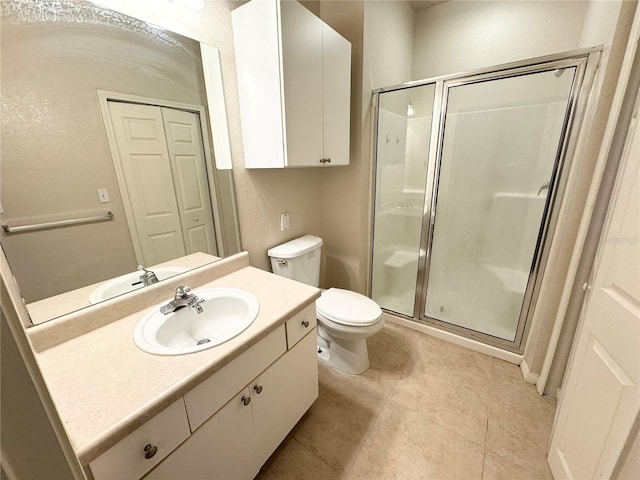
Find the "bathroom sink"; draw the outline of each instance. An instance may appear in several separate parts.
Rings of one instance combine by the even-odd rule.
[[[258,315],[259,305],[257,298],[247,291],[233,288],[212,288],[191,292],[204,301],[199,306],[203,308],[192,309],[184,307],[168,314],[161,313],[159,305],[144,316],[137,326],[134,333],[134,341],[138,348],[149,353],[161,355],[181,355],[201,351],[221,344],[235,337],[251,325]]]
[[[111,279],[101,284],[89,294],[89,302],[93,304],[142,288],[144,284],[140,281],[141,271],[137,271]],[[159,280],[163,280],[184,272],[188,270],[188,268],[177,266],[163,266],[151,269],[156,275]]]

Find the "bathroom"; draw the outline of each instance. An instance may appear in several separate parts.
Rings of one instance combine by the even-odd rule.
[[[416,11],[408,2],[301,2],[352,43],[350,166],[327,168],[264,170],[245,168],[230,11],[245,3],[240,1],[206,1],[203,10],[195,12],[176,3],[150,8],[147,3],[111,0],[102,5],[217,47],[220,52],[233,175],[231,187],[235,192],[241,249],[248,252],[251,266],[271,271],[267,249],[302,235],[313,234],[323,238],[322,286],[343,288],[365,294],[370,290],[373,160],[371,91],[421,78],[430,78],[604,44],[611,61],[600,64],[604,73],[598,87],[612,97],[633,16],[634,2],[447,2]],[[581,168],[574,188],[583,195],[566,207],[569,221],[559,223],[555,235],[569,238],[547,263],[546,277],[556,280],[539,293],[540,306],[528,335],[523,372],[533,384],[541,372],[565,285],[583,207],[598,158],[608,112],[603,105],[593,123],[598,133],[585,140]],[[387,320],[388,329],[372,338],[369,350],[373,361],[383,361],[388,370],[371,370],[378,375],[373,381],[385,395],[394,377],[385,375],[406,368],[408,347],[426,334],[396,327],[392,320]],[[325,370],[326,378],[335,379],[336,388],[348,388],[365,397],[363,415],[353,429],[363,435],[374,420],[365,415],[377,415],[380,397],[364,379],[345,380]],[[307,468],[331,468],[345,474],[339,459],[333,465],[327,458],[336,455],[351,466],[350,451],[361,446],[362,436],[343,447],[322,443],[323,452],[310,458],[314,462]],[[462,348],[450,350],[462,362],[489,361]],[[303,444],[293,440],[291,449],[282,450],[281,457],[305,453]],[[387,348],[390,344],[400,349],[381,360],[374,347]],[[281,231],[280,215],[289,212],[290,230]],[[335,389],[330,400],[347,402]],[[561,337],[567,357],[570,341]],[[547,373],[558,386],[557,371]],[[407,478],[420,478],[420,473],[406,474]],[[459,35],[460,28],[471,33],[467,36]],[[444,349],[449,344],[434,343]]]

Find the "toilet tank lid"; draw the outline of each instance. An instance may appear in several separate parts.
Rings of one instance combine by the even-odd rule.
[[[311,235],[306,235],[272,248],[268,250],[268,256],[274,258],[284,258],[282,259],[294,258],[303,255],[321,247],[323,243],[321,238]]]

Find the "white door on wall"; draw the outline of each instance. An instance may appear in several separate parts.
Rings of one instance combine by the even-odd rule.
[[[132,217],[132,236],[139,246],[140,254],[138,261],[148,266],[156,264],[199,251],[216,255],[210,196],[207,179],[198,114],[150,105],[109,101],[108,105],[118,154],[117,160],[123,173],[126,192],[123,199]]]
[[[205,166],[199,117],[196,113],[166,108],[162,108],[162,113],[167,141],[170,163],[173,174],[173,180],[184,241],[187,253],[203,252],[212,254],[216,252],[215,247],[213,220],[207,174]]]
[[[595,267],[591,294],[583,314],[582,325],[577,334],[573,357],[568,369],[552,437],[548,461],[555,479],[579,479],[610,478],[640,408],[640,192],[640,128],[636,128],[620,171]]]
[[[182,256],[186,254],[179,216],[162,117],[160,108],[147,105],[113,102],[108,102],[120,162],[124,177],[135,230],[131,235],[136,235],[142,250],[142,264],[149,266]]]

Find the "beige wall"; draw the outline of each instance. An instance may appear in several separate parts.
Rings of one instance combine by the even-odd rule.
[[[369,178],[369,158],[362,149],[363,126],[360,114],[363,104],[363,29],[364,2],[358,1],[321,1],[320,17],[352,43],[351,100],[351,162],[349,166],[327,169],[322,170],[322,236],[325,240],[324,259],[324,286],[331,286],[366,292],[366,270],[368,263],[366,246],[369,239],[367,183]]]
[[[560,52],[577,48],[581,33],[587,2],[576,1],[449,1],[424,10],[416,14],[413,56],[413,80],[466,71]]]

